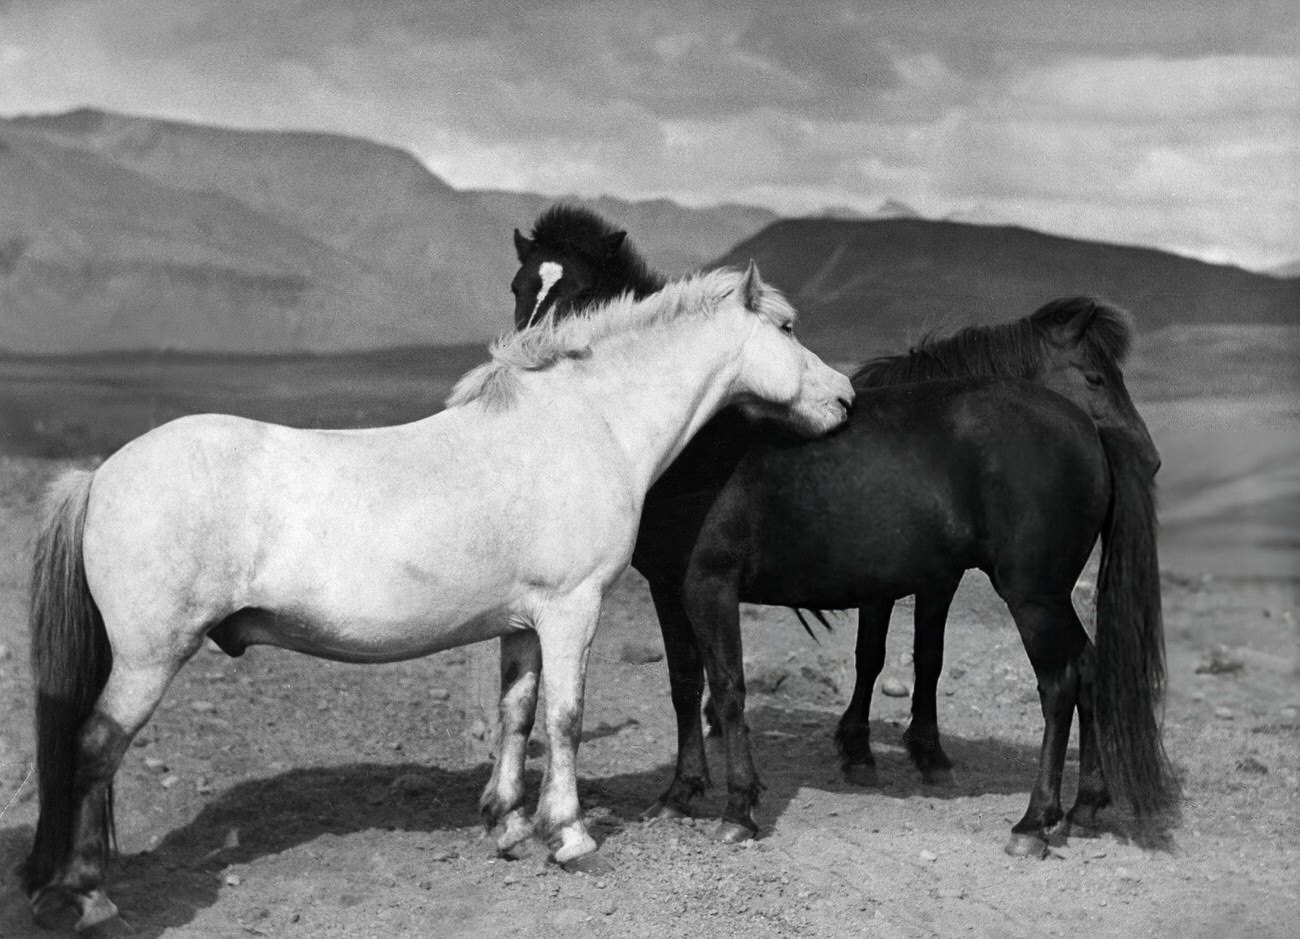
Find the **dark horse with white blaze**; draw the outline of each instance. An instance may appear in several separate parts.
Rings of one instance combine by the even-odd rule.
[[[853,378],[857,399],[847,429],[828,439],[803,443],[728,409],[708,423],[647,495],[632,562],[649,583],[665,643],[678,728],[678,759],[674,781],[646,815],[681,816],[709,782],[699,710],[706,672],[725,747],[729,799],[717,837],[740,841],[758,830],[751,815],[760,791],[743,718],[745,690],[737,603],[745,601],[821,611],[859,607],[858,686],[835,734],[849,780],[874,783],[868,724],[871,689],[883,665],[890,613],[895,600],[915,594],[915,688],[906,744],[927,781],[942,781],[951,765],[939,742],[935,698],[948,608],[964,571],[979,567],[1008,605],[1036,674],[1045,722],[1038,772],[1027,812],[1012,830],[1009,853],[1042,854],[1049,838],[1096,828],[1098,811],[1119,796],[1142,822],[1166,821],[1175,815],[1180,791],[1163,750],[1158,713],[1165,683],[1153,489],[1159,455],[1125,387],[1121,369],[1132,334],[1125,314],[1104,303],[1079,296],[1051,302],[1024,319],[925,341],[907,354],[869,361]],[[540,216],[530,237],[514,232],[521,267],[513,282],[520,325],[541,309],[567,313],[615,292],[651,293],[663,285],[615,228],[586,210],[558,205]],[[1084,632],[1070,594],[1099,536],[1103,539],[1095,644]],[[1066,826],[1058,792],[1075,708],[1080,718],[1080,781]]]

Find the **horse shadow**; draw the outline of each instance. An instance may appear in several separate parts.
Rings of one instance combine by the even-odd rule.
[[[884,794],[895,798],[922,795],[930,799],[954,799],[991,794],[1028,796],[1036,775],[1039,756],[1039,746],[993,737],[968,738],[946,732],[942,736],[943,748],[955,765],[951,781],[941,785],[926,784],[910,759],[902,742],[905,726],[899,721],[871,720],[872,747],[877,761],[878,786],[865,787],[844,781],[833,737],[838,715],[826,711],[787,705],[761,704],[748,710],[755,761],[766,787],[763,800],[767,815],[779,814],[799,789],[815,788],[838,793]],[[1071,777],[1071,764],[1077,764],[1077,747],[1067,752],[1066,777]],[[1068,795],[1063,783],[1062,798]]]
[[[225,883],[225,869],[311,843],[325,836],[345,836],[373,830],[442,835],[437,844],[465,853],[467,841],[486,858],[494,855],[490,840],[477,844],[481,827],[477,800],[491,773],[490,763],[464,769],[446,769],[420,764],[356,763],[291,769],[273,776],[240,782],[214,796],[191,822],[170,832],[153,848],[115,858],[110,864],[107,887],[133,928],[132,936],[150,939],[192,922],[199,913],[215,904]],[[14,872],[31,847],[32,825],[0,829],[0,864],[5,876],[0,885],[0,935],[50,937],[56,934],[35,928]],[[603,805],[612,815],[633,817],[640,796],[671,771],[663,765],[641,772],[581,781],[579,791],[584,806]],[[529,768],[525,781],[534,800],[540,786],[541,772]],[[616,732],[615,727],[596,727],[595,736]]]
[[[360,762],[340,765],[294,768],[273,776],[240,782],[214,796],[192,821],[168,833],[154,848],[116,858],[109,868],[109,890],[134,927],[133,935],[149,939],[186,924],[218,901],[228,867],[284,852],[327,836],[345,836],[373,830],[441,835],[459,845],[478,839],[478,798],[491,772],[490,763],[456,770],[421,764]],[[781,817],[803,788],[897,796],[922,792],[930,798],[955,798],[974,794],[1028,792],[1037,750],[1003,741],[945,736],[945,745],[958,767],[956,786],[924,786],[904,755],[890,752],[902,731],[886,722],[874,724],[882,786],[866,790],[841,781],[831,736],[834,720],[824,711],[792,707],[759,706],[751,711],[755,756],[767,788],[760,811],[764,823]],[[635,823],[673,777],[671,762],[630,772],[579,778],[579,796],[585,808],[599,807],[618,822],[612,830],[593,829],[598,838],[617,838],[620,825]],[[7,877],[0,891],[0,931],[13,936],[52,936],[33,926],[15,878]],[[25,825],[0,830],[0,869],[12,873],[31,847],[32,827]],[[697,806],[697,816],[718,816],[725,798],[725,772],[717,746],[709,745],[715,785]],[[634,722],[600,724],[583,735],[588,740],[617,734]],[[530,767],[525,780],[533,799],[540,785],[540,772]],[[473,849],[492,856],[490,840]]]

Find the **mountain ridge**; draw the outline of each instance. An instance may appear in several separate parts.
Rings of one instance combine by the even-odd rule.
[[[480,343],[510,326],[509,282],[517,265],[509,232],[527,228],[554,199],[539,194],[453,188],[401,148],[321,132],[239,130],[81,109],[63,114],[0,119],[0,349],[18,353],[69,354],[124,350],[250,353],[332,353],[396,347]],[[753,254],[765,274],[801,305],[813,344],[893,342],[925,330],[1023,315],[1043,300],[1073,292],[1099,293],[1133,309],[1142,328],[1177,322],[1295,322],[1297,281],[1211,265],[1156,250],[1061,238],[1013,226],[927,220],[893,199],[874,214],[787,220],[764,208],[734,204],[692,209],[662,198],[636,202],[604,197],[575,199],[626,229],[652,265],[672,277],[713,262],[744,264]],[[1295,305],[1286,315],[1258,298],[1264,281]],[[1172,284],[1190,292],[1181,312],[1158,298]],[[1206,297],[1230,297],[1216,307]]]

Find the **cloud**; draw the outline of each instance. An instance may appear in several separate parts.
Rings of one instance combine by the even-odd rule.
[[[0,114],[89,106],[243,127],[314,129],[358,134],[409,148],[455,185],[675,198],[683,202],[756,201],[791,213],[840,204],[867,209],[896,196],[933,215],[979,203],[996,216],[1069,234],[1141,242],[1260,264],[1287,260],[1296,252],[1300,23],[1277,3],[1193,4],[1162,0],[1063,5],[1001,0],[972,4],[930,0],[668,3],[541,0],[465,3],[325,0],[253,4],[231,0],[0,3]]]

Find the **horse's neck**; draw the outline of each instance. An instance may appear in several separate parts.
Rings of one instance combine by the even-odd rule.
[[[656,329],[650,334],[634,338],[611,337],[578,369],[585,392],[593,407],[600,411],[633,470],[640,492],[650,487],[705,424],[734,398],[739,344],[703,318],[697,322]]]

